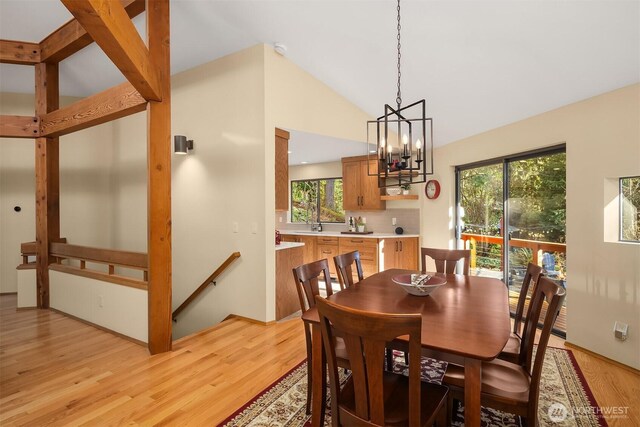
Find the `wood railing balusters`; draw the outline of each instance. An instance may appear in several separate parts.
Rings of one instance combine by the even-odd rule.
[[[172,314],[172,318],[174,322],[175,322],[178,315],[194,300],[212,283],[215,285],[215,279],[231,264],[238,258],[241,256],[239,252],[234,252],[189,296]]]

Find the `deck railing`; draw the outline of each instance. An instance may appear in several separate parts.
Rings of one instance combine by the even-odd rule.
[[[531,250],[532,260],[533,264],[541,265],[542,257],[544,252],[566,254],[566,244],[550,242],[511,238],[509,241],[509,245],[514,248],[523,248]],[[500,246],[500,255],[498,261],[498,257],[493,257],[499,264],[499,270],[503,272],[503,247],[504,241],[502,236],[491,236],[466,233],[461,233],[461,240],[463,240],[465,248],[470,248],[472,252],[471,259],[471,267],[475,267],[477,263],[478,252],[477,247],[478,244],[494,244]],[[523,266],[526,268],[526,264]]]

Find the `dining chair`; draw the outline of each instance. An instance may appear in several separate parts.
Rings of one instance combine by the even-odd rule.
[[[327,259],[323,259],[310,263],[301,265],[292,269],[302,313],[306,312],[310,308],[315,307],[316,301],[315,297],[320,295],[319,280],[322,278],[325,282],[327,297],[333,294],[330,275],[329,266]],[[307,393],[306,414],[310,413],[312,382],[312,350],[311,327],[308,323],[303,322],[304,326],[307,356]],[[344,341],[338,340],[336,351],[340,357],[338,358],[339,362],[342,367],[349,368],[344,349]]]
[[[522,283],[514,318],[513,330],[511,333],[508,341],[498,358],[504,360],[517,364],[521,364],[520,355],[520,348],[523,337],[522,330],[521,332],[526,300],[527,299],[531,283],[537,283],[542,273],[542,267],[532,263],[529,263]]]
[[[358,250],[347,253],[338,255],[334,257],[334,261],[341,289],[343,290],[355,284],[353,267],[355,264],[358,281],[362,281],[364,277],[359,252]],[[386,351],[386,367],[390,372],[393,368],[393,349],[389,347]],[[404,353],[405,359],[405,365],[409,363],[407,352],[405,349]]]
[[[435,262],[436,268],[436,272],[451,274],[455,273],[457,262],[462,259],[464,260],[462,274],[469,275],[470,269],[470,250],[452,250],[446,249],[426,248],[422,247],[421,250],[422,273],[426,273],[426,257],[432,258]]]
[[[563,287],[546,277],[540,277],[534,288],[531,299],[529,311],[525,321],[522,344],[520,350],[522,364],[516,364],[498,359],[482,363],[481,370],[481,405],[521,416],[524,425],[537,426],[538,401],[541,375],[543,364],[550,333],[561,308],[566,292]],[[442,382],[450,387],[450,392],[448,404],[448,416],[451,416],[452,398],[462,400],[464,395],[464,368],[457,365],[449,364]],[[543,317],[542,328],[534,360],[533,353],[536,330],[541,317]],[[546,313],[542,316],[542,310],[545,301],[547,302]]]
[[[421,426],[446,423],[446,405],[447,387],[437,384],[422,382],[420,361],[422,320],[420,314],[386,314],[353,309],[316,297],[322,337],[327,353],[331,399],[332,426]],[[400,336],[409,336],[410,359],[408,376],[385,371],[383,367],[386,343]],[[352,373],[341,389],[336,353],[333,344],[337,335],[343,337]]]
[[[358,250],[338,255],[333,257],[341,290],[354,285],[354,273],[357,273],[358,282],[364,279],[359,250]],[[356,271],[352,268],[355,266]]]

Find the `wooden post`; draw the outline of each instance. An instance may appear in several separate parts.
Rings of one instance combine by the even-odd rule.
[[[59,138],[36,138],[35,159],[36,189],[36,245],[37,303],[38,308],[49,308],[49,275],[48,266],[53,260],[49,253],[49,245],[60,238],[59,191]],[[35,95],[36,115],[39,116],[57,109],[59,105],[58,70],[58,64],[38,63],[35,67]]]
[[[148,301],[148,343],[151,354],[170,351],[172,347],[172,265],[171,242],[171,135],[169,29],[169,0],[147,0],[146,6],[147,16],[147,35],[150,63],[158,71],[160,83],[161,101],[149,101],[148,106],[147,134],[148,182]]]

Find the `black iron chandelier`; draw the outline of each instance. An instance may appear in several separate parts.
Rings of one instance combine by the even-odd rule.
[[[433,174],[433,137],[432,119],[426,117],[426,103],[424,99],[403,107],[402,104],[401,87],[401,17],[400,0],[397,1],[397,88],[396,109],[385,103],[384,115],[367,122],[367,141],[370,146],[374,144],[377,149],[368,151],[369,160],[377,159],[377,170],[369,169],[369,175],[378,175],[378,187],[388,187],[427,182],[427,175]]]

